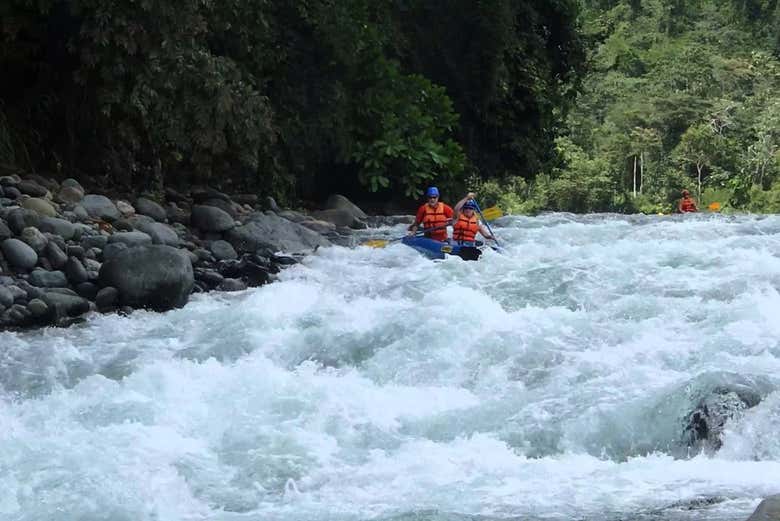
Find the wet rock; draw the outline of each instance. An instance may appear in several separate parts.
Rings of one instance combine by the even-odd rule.
[[[25,324],[31,317],[31,313],[26,306],[19,304],[14,304],[2,314],[1,322],[8,325],[15,326],[20,326]]]
[[[32,269],[38,263],[38,256],[34,249],[19,239],[12,238],[3,241],[2,246],[3,253],[7,261],[16,268],[27,271]]]
[[[41,232],[46,232],[58,235],[67,241],[68,240],[73,240],[77,232],[76,226],[72,223],[63,219],[52,217],[45,217],[40,220],[38,227]]]
[[[36,227],[29,227],[24,229],[20,235],[21,240],[31,247],[39,256],[44,250],[49,241]]]
[[[218,286],[225,278],[219,273],[215,271],[206,269],[199,269],[194,269],[195,279],[200,282],[208,289],[212,289]]]
[[[102,250],[107,245],[108,241],[108,237],[104,235],[93,235],[89,236],[83,236],[80,241],[80,245],[86,250],[93,248],[97,248]]]
[[[325,234],[336,230],[336,226],[332,223],[318,220],[309,220],[303,221],[300,224],[311,230],[321,234]]]
[[[66,264],[68,257],[62,250],[54,241],[50,241],[45,247],[44,254],[51,264],[52,267],[56,269],[61,269]]]
[[[111,235],[108,240],[108,244],[122,243],[131,248],[137,246],[152,245],[152,239],[148,234],[138,231],[130,231],[128,232],[121,232]]]
[[[131,216],[135,214],[135,209],[129,202],[122,200],[118,200],[115,204],[117,209],[123,217],[127,217]]]
[[[48,190],[42,186],[32,181],[24,180],[16,184],[16,188],[22,193],[28,195],[32,197],[43,197],[47,195]]]
[[[40,216],[35,211],[18,208],[11,211],[6,218],[8,225],[14,234],[17,235],[21,234],[24,229],[28,227],[37,227],[40,222]]]
[[[764,397],[774,390],[774,386],[764,378],[724,372],[702,374],[687,386],[690,402],[692,406],[691,410],[685,414],[683,422],[683,441],[686,446],[697,451],[714,452],[721,447],[721,436],[727,422],[743,415],[746,410],[759,404]]]
[[[179,207],[173,203],[169,203],[165,208],[168,221],[172,223],[178,223],[184,225],[188,225],[191,219],[189,212]]]
[[[202,203],[207,200],[221,200],[229,203],[231,200],[229,196],[219,191],[209,187],[194,187],[191,191],[192,198],[197,203]]]
[[[3,220],[0,220],[0,241],[2,241],[11,237],[12,237],[12,233],[10,229],[7,225]]]
[[[54,207],[49,203],[43,199],[37,198],[28,198],[21,202],[21,207],[35,212],[42,217],[55,217],[57,213]]]
[[[218,208],[224,211],[234,219],[243,212],[243,208],[239,205],[231,201],[227,201],[220,199],[208,199],[201,202],[201,205],[205,206]]]
[[[41,269],[36,269],[30,274],[29,281],[33,286],[40,287],[51,288],[66,287],[68,284],[65,274],[61,271],[49,271]]]
[[[235,221],[228,213],[221,209],[211,206],[193,206],[191,214],[191,221],[192,225],[203,231],[212,232],[224,232],[231,229],[235,226]]]
[[[191,262],[186,253],[171,247],[162,245],[137,246],[118,253],[103,264],[100,270],[99,277],[101,285],[117,288],[121,305],[149,308],[160,311],[182,306],[186,303],[194,283],[194,276]]]
[[[119,301],[119,293],[117,289],[113,287],[104,287],[97,292],[95,299],[95,303],[99,311],[103,311],[113,309],[116,307]]]
[[[271,212],[277,213],[281,212],[281,210],[273,197],[268,196],[265,200],[268,208]]]
[[[289,210],[285,210],[283,211],[277,212],[279,216],[284,218],[295,223],[302,223],[311,220],[312,218],[301,213]]]
[[[312,212],[312,216],[319,220],[320,220],[332,223],[337,226],[347,227],[351,227],[355,221],[355,218],[350,211],[339,209],[333,209],[329,210],[325,210]]]
[[[240,291],[247,289],[247,285],[241,280],[232,278],[225,278],[222,282],[217,288],[218,290],[227,292]]]
[[[10,289],[4,286],[0,286],[0,307],[5,308],[10,307],[14,302],[14,296]]]
[[[31,312],[32,316],[39,318],[46,316],[49,311],[49,307],[43,300],[39,299],[32,299],[27,305],[27,309]]]
[[[85,254],[85,249],[81,246],[73,245],[67,246],[67,255],[70,256],[75,257],[80,260],[84,258]]]
[[[121,213],[113,202],[105,196],[97,194],[86,194],[80,204],[87,212],[91,218],[112,222],[121,219]]]
[[[344,210],[350,213],[354,218],[363,219],[367,218],[365,212],[343,195],[335,194],[329,197],[324,208],[334,210]]]
[[[104,248],[102,252],[102,256],[104,261],[108,260],[114,257],[123,251],[128,249],[128,245],[123,242],[116,242],[109,244]],[[87,253],[86,257],[89,258],[95,259],[98,257],[91,257]],[[88,253],[92,251],[93,250],[89,250]]]
[[[157,222],[140,224],[138,228],[141,232],[145,233],[151,237],[153,244],[162,244],[172,246],[178,246],[181,242],[181,240],[176,232],[169,226],[165,224]]]
[[[164,208],[156,202],[146,198],[141,197],[136,200],[135,205],[137,213],[151,218],[158,222],[167,222],[167,214]]]
[[[763,499],[754,512],[746,521],[780,521],[780,494],[776,494]]]
[[[56,193],[55,200],[61,203],[70,204],[74,205],[79,203],[83,199],[84,195],[84,190],[77,187],[69,186],[64,186]]]
[[[78,295],[84,298],[94,301],[100,288],[95,284],[91,282],[83,282],[76,285],[75,288]]]
[[[238,256],[235,250],[232,245],[228,242],[223,240],[217,240],[210,243],[209,248],[214,256],[213,258],[217,260],[223,260],[236,259]]]
[[[51,291],[44,294],[42,299],[49,307],[53,309],[57,318],[70,317],[75,317],[90,311],[90,302],[86,299],[80,296]]]
[[[276,249],[288,252],[308,252],[320,246],[326,246],[331,243],[319,234],[300,225],[273,214],[264,214],[256,213],[251,215],[246,223],[227,232],[226,238],[237,251],[242,253],[246,252],[253,253],[260,247],[270,244]]]
[[[83,264],[75,257],[71,257],[67,259],[64,270],[66,276],[69,282],[75,285],[85,282],[90,279],[89,278],[87,271]]]
[[[13,200],[15,200],[21,197],[22,195],[21,191],[17,189],[19,188],[13,187],[5,187],[4,190],[4,194],[6,198]]]
[[[236,194],[230,198],[235,202],[244,205],[256,205],[259,199],[256,194]]]

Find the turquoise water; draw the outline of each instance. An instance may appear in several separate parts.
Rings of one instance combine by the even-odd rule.
[[[329,247],[282,273],[278,283],[240,293],[199,295],[185,308],[164,314],[138,312],[128,318],[96,315],[80,327],[0,335],[0,520],[380,520],[384,521],[547,520],[729,520],[746,518],[762,497],[780,491],[780,393],[775,392],[780,369],[780,218],[701,216],[671,217],[578,216],[555,214],[535,218],[504,218],[495,224],[507,254],[488,251],[480,262],[430,261],[399,243],[383,249]],[[732,418],[725,426],[721,447],[700,452],[685,449],[683,421],[698,388],[737,377],[760,380],[770,390],[759,405]],[[373,238],[402,236],[402,226],[371,231]]]

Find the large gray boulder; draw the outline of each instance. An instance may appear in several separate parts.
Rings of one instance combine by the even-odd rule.
[[[356,218],[361,219],[366,219],[367,217],[364,211],[344,196],[337,194],[333,194],[328,199],[325,205],[326,209],[346,210]]]
[[[192,265],[188,255],[182,251],[166,245],[135,246],[120,252],[102,264],[99,274],[99,283],[105,287],[109,286],[117,289],[121,306],[125,306],[149,308],[159,312],[186,305],[194,283],[194,275]]]
[[[356,222],[356,218],[350,211],[339,209],[330,209],[326,210],[312,212],[312,216],[319,220],[332,223],[337,226],[346,227],[351,227]]]
[[[120,219],[122,216],[118,208],[110,199],[105,196],[97,194],[86,194],[80,204],[87,212],[90,217],[110,222]]]
[[[139,214],[147,216],[159,222],[167,222],[167,215],[165,210],[161,205],[154,201],[146,198],[141,197],[136,200],[135,204],[136,212]]]
[[[35,211],[21,208],[13,208],[7,215],[6,220],[9,227],[13,232],[14,234],[19,235],[25,227],[37,227],[40,223],[40,216]]]
[[[90,307],[89,301],[82,297],[49,291],[44,294],[41,298],[47,305],[49,309],[53,309],[54,313],[57,318],[70,317],[78,316],[89,311]]]
[[[45,217],[40,220],[38,228],[41,232],[48,232],[60,236],[66,241],[73,239],[77,232],[76,226],[72,223],[63,219],[54,217]]]
[[[780,494],[776,494],[763,499],[752,515],[748,519],[747,521],[780,521]]]
[[[181,241],[178,235],[174,229],[167,225],[159,222],[152,222],[150,223],[139,223],[137,229],[151,237],[153,244],[163,244],[173,246],[178,246]]]
[[[130,247],[148,245],[152,244],[152,238],[146,233],[139,231],[131,231],[129,232],[121,232],[115,233],[109,237],[108,242],[109,244],[122,243]]]
[[[331,244],[328,240],[319,234],[300,225],[278,216],[272,212],[252,214],[245,224],[232,229],[226,234],[226,238],[238,252],[254,253],[260,247],[270,248],[275,251],[282,251],[290,253],[304,253],[309,252],[321,246],[327,246]]]
[[[10,264],[18,269],[27,270],[31,270],[38,263],[38,256],[34,249],[19,239],[11,238],[2,242],[2,250],[5,257]]]
[[[235,221],[228,213],[221,209],[213,206],[197,205],[192,207],[191,216],[191,224],[203,231],[212,232],[223,232],[235,227]]]
[[[41,216],[48,217],[55,217],[57,214],[55,208],[47,201],[40,198],[32,197],[21,202],[21,206],[26,209],[34,211]]]

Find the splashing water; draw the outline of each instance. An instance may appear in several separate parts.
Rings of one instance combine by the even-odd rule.
[[[79,328],[0,334],[0,520],[309,520],[464,521],[468,519],[704,520],[746,518],[762,496],[780,492],[780,393],[776,392],[780,367],[780,218],[709,216],[663,217],[551,215],[535,218],[504,218],[496,224],[506,255],[488,251],[480,262],[430,261],[400,243],[381,249],[332,247],[281,273],[279,282],[243,293],[199,295],[183,309],[163,314],[139,312],[127,318],[96,315]],[[726,421],[718,449],[694,452],[685,444],[684,415],[694,393],[736,377],[760,383],[761,403]],[[389,238],[404,233],[401,226],[379,230]]]

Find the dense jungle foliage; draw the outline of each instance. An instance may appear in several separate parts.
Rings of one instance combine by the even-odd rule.
[[[559,162],[542,171],[531,184],[522,178],[487,183],[482,190],[511,210],[530,212],[541,210],[670,212],[685,187],[700,199],[700,208],[717,202],[724,211],[780,212],[780,9],[777,0],[584,0],[581,16],[581,35],[588,43],[588,69],[575,105],[555,143]]]
[[[207,183],[227,189],[272,195],[286,203],[323,199],[335,190],[359,199],[410,201],[431,181],[444,188],[448,199],[477,186],[486,202],[498,201],[507,211],[669,211],[683,186],[690,188],[705,202],[718,201],[727,208],[780,212],[780,23],[778,0],[289,0],[206,0],[105,2],[98,0],[7,0],[0,9],[0,174],[29,172],[91,180],[126,190],[160,191],[163,187]]]
[[[465,177],[532,176],[554,158],[553,142],[562,116],[571,102],[585,52],[575,25],[579,10],[575,0],[494,1],[452,0],[204,0],[107,2],[100,0],[9,0],[0,7],[0,71],[0,167],[4,172],[31,171],[58,176],[88,177],[131,188],[204,183],[273,195],[289,203],[298,198],[319,199],[336,190],[359,196],[378,191],[377,197],[402,199],[415,196],[431,181],[454,188],[465,185]]]

